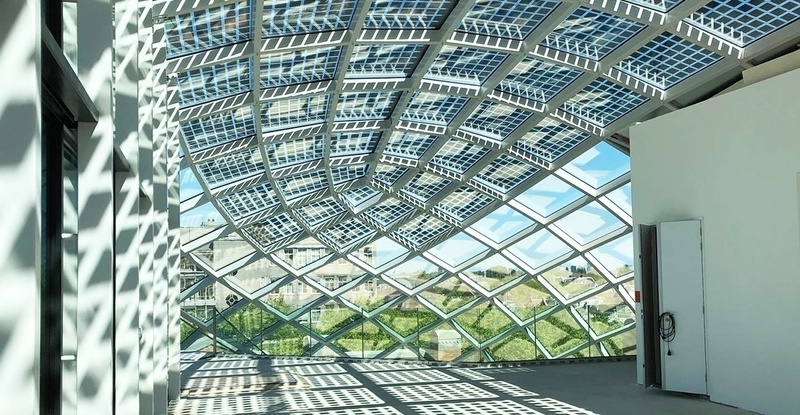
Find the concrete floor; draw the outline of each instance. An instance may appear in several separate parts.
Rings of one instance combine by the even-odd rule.
[[[515,367],[434,367],[418,363],[388,362],[337,362],[333,360],[263,359],[232,356],[198,359],[184,359],[183,376],[183,398],[170,406],[172,415],[241,415],[274,414],[337,415],[578,415],[672,414],[735,415],[749,412],[712,403],[706,400],[650,389],[646,390],[635,384],[635,362],[582,363]]]

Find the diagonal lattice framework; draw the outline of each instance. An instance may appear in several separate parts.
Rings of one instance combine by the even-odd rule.
[[[174,75],[183,159],[181,209],[185,224],[182,237],[184,345],[199,347],[215,332],[219,346],[238,352],[473,360],[510,360],[630,353],[634,346],[628,157],[602,141],[690,91],[774,48],[797,32],[800,3],[792,1],[746,8],[733,1],[459,1],[216,1],[188,2],[166,1],[155,6],[159,29],[165,32],[168,71]],[[450,333],[460,338],[459,353],[441,354],[433,337]],[[208,306],[220,313],[209,319]],[[217,221],[199,223],[191,217]]]

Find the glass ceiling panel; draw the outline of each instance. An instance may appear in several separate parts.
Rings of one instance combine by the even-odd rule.
[[[645,25],[581,6],[576,10],[553,31],[542,43],[545,46],[595,60],[601,60],[614,50],[643,29]]]
[[[401,190],[403,193],[413,197],[423,202],[426,202],[436,195],[440,191],[452,182],[452,181],[430,173],[423,172],[419,172],[414,179]]]
[[[352,208],[358,207],[363,203],[374,198],[380,194],[378,190],[370,186],[364,186],[341,194],[342,199]]]
[[[408,169],[400,167],[396,167],[383,164],[378,164],[373,179],[383,183],[391,187]]]
[[[292,199],[324,189],[328,188],[328,182],[325,172],[321,171],[314,171],[295,175],[289,177],[276,180],[276,185],[285,199]]]
[[[748,45],[765,36],[799,19],[800,15],[800,1],[792,0],[752,1],[746,0],[715,0],[692,15],[690,21],[727,39],[741,46]]]
[[[238,43],[250,39],[252,35],[252,11],[248,0],[196,11],[167,18],[164,23],[167,42],[167,54],[168,58],[209,49],[225,45]]]
[[[462,47],[446,45],[441,50],[425,77],[431,79],[435,79],[473,85],[481,85],[505,59],[508,55],[504,53],[480,50]]]
[[[374,241],[375,249],[375,261],[374,265],[376,269],[382,267],[392,261],[408,253],[409,250],[391,239],[387,237],[382,237],[375,242]]]
[[[460,223],[464,222],[494,202],[494,199],[469,187],[463,186],[445,197],[434,209],[443,213],[454,219]]]
[[[564,170],[596,189],[597,189],[607,184],[630,171],[630,161],[629,157],[604,142],[600,142],[596,146],[579,156],[563,167]]]
[[[404,241],[415,249],[420,249],[433,240],[441,236],[450,230],[451,226],[429,215],[421,215],[407,222],[397,230],[392,233],[393,237],[401,241]]]
[[[548,176],[514,199],[521,205],[530,209],[543,217],[548,217],[586,195],[555,176]]]
[[[250,148],[243,151],[219,157],[197,165],[198,170],[209,187],[213,188],[236,181],[240,179],[264,172],[263,164],[258,149],[254,148]]]
[[[503,205],[469,227],[478,232],[497,244],[500,244],[517,235],[521,232],[530,228],[536,224],[534,221],[517,211],[505,205]]]
[[[270,168],[276,169],[313,160],[322,159],[324,154],[325,142],[324,136],[315,136],[313,137],[306,137],[301,139],[275,143],[267,146],[266,150]]]
[[[280,204],[280,202],[271,186],[265,183],[223,197],[219,199],[220,204],[231,216],[235,220],[243,218],[257,212],[271,208],[277,208]]]
[[[469,99],[465,97],[460,97],[456,96],[417,91],[412,97],[402,115],[402,119],[438,125],[448,125],[455,116]]]
[[[355,46],[349,62],[348,68],[345,78],[351,79],[364,78],[404,78],[410,76],[426,47],[418,44],[399,45],[391,44],[360,44]]]
[[[294,98],[275,101],[261,102],[261,111],[262,131],[265,132],[303,126],[318,123],[325,122],[327,117],[330,95],[317,95],[301,98]]]
[[[251,68],[252,64],[249,58],[219,64],[179,73],[177,77],[177,87],[180,94],[180,103],[185,107],[246,92],[252,89]]]
[[[233,263],[238,260],[256,253],[255,249],[238,235],[233,235],[227,238],[218,240],[204,247],[200,248],[194,252],[201,261],[210,267],[215,270],[219,270]]]
[[[414,212],[415,208],[412,206],[404,202],[394,198],[388,198],[388,199],[370,208],[366,212],[366,214],[370,219],[375,221],[385,230],[399,220]]]
[[[490,152],[488,149],[483,147],[459,140],[451,138],[439,151],[431,160],[431,163],[451,171],[462,174],[468,170]]]
[[[268,252],[278,248],[281,242],[288,243],[288,239],[302,233],[302,228],[287,212],[267,219],[263,221],[243,228],[242,231],[249,235],[261,248]]]
[[[235,110],[227,111],[207,117],[187,122],[182,125],[182,130],[184,141],[188,147],[190,152],[201,150],[234,140],[251,136],[255,134],[255,124],[253,116],[253,107],[247,106]]]
[[[498,158],[493,160],[491,164],[485,168],[475,176],[475,180],[486,185],[503,194],[507,194],[539,171],[537,168],[521,160],[505,155],[503,155]]]
[[[532,58],[526,57],[510,71],[507,77],[499,84],[497,89],[501,91],[541,102],[547,102],[555,96],[583,74],[582,71]]]
[[[297,50],[280,53],[262,55],[260,59],[260,83],[262,89],[304,83],[334,79],[336,74],[342,49],[341,47],[327,47],[329,48]]]
[[[453,1],[449,0],[373,0],[364,25],[366,29],[415,29],[423,28],[434,29],[440,26],[452,6]]]
[[[424,134],[406,132],[398,131],[394,131],[383,153],[405,157],[410,157],[415,159],[419,159],[437,138],[436,136]]]
[[[576,241],[582,245],[586,245],[616,230],[623,228],[626,225],[620,221],[614,215],[604,208],[597,202],[593,202],[557,221],[556,226],[563,230]]]
[[[668,11],[681,2],[681,0],[627,0],[628,2],[638,4],[655,10],[662,11]]]
[[[262,27],[262,37],[267,38],[281,36],[303,34],[345,29],[349,27],[357,0],[322,0],[297,2],[293,0],[265,0],[263,4],[264,12],[264,19]]]
[[[500,141],[505,139],[518,127],[534,114],[509,105],[501,104],[489,101],[483,101],[480,105],[463,124],[461,128]]]
[[[624,72],[643,80],[662,89],[667,89],[721,60],[721,56],[669,33],[664,33],[626,59],[620,62],[616,67]]]
[[[609,271],[617,278],[628,274],[634,271],[633,250],[633,245],[632,234],[628,234],[591,251],[590,253]]]
[[[364,92],[362,93],[344,93],[339,96],[339,101],[337,106],[336,121],[366,119],[384,119],[389,116],[399,94],[398,92]]]
[[[485,0],[476,2],[457,30],[491,36],[516,39],[522,40],[558,5],[559,1],[549,0],[533,2],[529,0],[512,0],[490,1]]]
[[[598,78],[579,93],[562,105],[561,109],[586,121],[604,127],[610,124],[648,100],[647,98],[623,87],[617,85],[610,81]]]
[[[336,199],[329,197],[302,206],[295,209],[295,211],[300,219],[309,227],[314,227],[347,211]]]
[[[341,133],[333,135],[331,139],[330,153],[331,157],[373,153],[381,136],[381,132],[373,131],[371,132]]]
[[[548,231],[543,229],[512,245],[508,250],[510,253],[533,269],[537,269],[545,265],[554,260],[572,252],[572,251],[565,243]]]
[[[624,211],[629,215],[632,215],[631,185],[629,183],[607,194],[607,196],[613,203]]]
[[[333,184],[338,184],[349,181],[357,179],[361,177],[365,176],[368,166],[369,165],[363,164],[364,165],[347,166],[341,167],[331,168],[331,175]]]
[[[454,268],[458,267],[465,262],[487,251],[489,248],[475,240],[463,232],[457,234],[428,250],[432,255]]]
[[[519,139],[514,145],[514,149],[533,157],[540,157],[549,162],[554,162],[567,152],[589,138],[589,134],[570,127],[560,122],[548,117],[541,122],[529,132]]]

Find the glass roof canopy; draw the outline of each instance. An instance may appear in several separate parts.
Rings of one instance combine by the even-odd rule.
[[[596,344],[600,353],[610,354],[606,340],[633,328],[631,323],[602,334],[589,328],[587,342],[560,352],[538,342],[529,325],[562,313],[578,328],[592,323],[574,307],[594,298],[611,298],[631,310],[632,252],[628,157],[603,140],[677,97],[737,66],[751,55],[775,46],[800,18],[800,0],[744,1],[621,0],[614,2],[404,0],[209,1],[165,7],[162,14],[168,67],[175,69],[176,109],[184,158],[181,208],[184,227],[204,228],[182,236],[184,258],[205,276],[182,296],[188,300],[202,287],[222,282],[242,303],[257,306],[342,355],[345,349],[333,341],[347,336],[349,325],[327,337],[305,327],[296,315],[272,306],[266,294],[302,283],[319,293],[320,299],[297,305],[297,310],[318,310],[325,301],[358,314],[406,348],[410,340],[346,294],[375,277],[399,292],[384,308],[411,299],[474,344],[481,344],[460,317],[479,304],[493,303],[511,325],[491,341],[500,344],[523,333],[548,357],[564,357]],[[533,282],[554,305],[541,316],[520,315],[507,299]],[[597,284],[582,291],[555,284],[548,271],[592,267]],[[244,270],[263,260],[276,269],[255,292],[234,283],[237,270]],[[343,260],[363,275],[328,287],[314,273]],[[451,310],[437,303],[432,293],[451,290],[453,282],[466,285],[475,298]],[[417,260],[430,264],[430,279],[416,284],[394,276],[403,265]],[[227,261],[206,259],[209,243],[239,239],[242,248]],[[285,252],[298,245],[320,247],[315,260],[299,264]],[[500,264],[519,273],[501,284],[484,281],[486,270]],[[186,322],[203,331],[209,322],[186,314]],[[203,224],[214,217],[214,227]]]

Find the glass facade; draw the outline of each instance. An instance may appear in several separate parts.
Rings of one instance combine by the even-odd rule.
[[[180,173],[182,209],[181,226],[182,348],[192,350],[271,355],[377,358],[463,362],[555,359],[636,354],[629,158],[604,139],[637,120],[663,96],[726,60],[723,52],[658,23],[658,16],[677,20],[743,48],[795,21],[800,13],[797,2],[770,2],[750,7],[739,1],[715,0],[691,13],[679,1],[629,0],[620,6],[554,1],[471,1],[350,0],[293,2],[245,0],[163,17],[168,61],[192,63],[173,65],[183,161]]]

